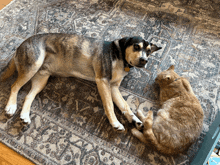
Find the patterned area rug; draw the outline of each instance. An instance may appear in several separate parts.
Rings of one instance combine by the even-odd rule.
[[[36,164],[77,164],[118,164],[122,165],[127,164],[135,165],[150,164],[189,164],[202,142],[205,135],[219,110],[220,100],[220,53],[220,19],[219,0],[114,0],[15,0],[10,4],[0,11],[0,70],[4,67],[12,56],[19,45],[27,38],[35,34],[53,32],[77,33],[109,41],[127,36],[139,35],[163,48],[151,57],[145,70],[133,68],[123,81],[120,88],[123,96],[135,114],[138,109],[142,109],[145,113],[149,110],[157,111],[158,87],[153,83],[158,72],[168,68],[171,64],[175,64],[175,71],[179,74],[188,78],[196,95],[201,102],[205,115],[203,132],[198,140],[189,150],[186,155],[180,155],[176,157],[168,157],[161,155],[142,143],[131,134],[132,127],[115,106],[115,111],[119,121],[127,128],[125,133],[114,132],[105,115],[95,83],[75,78],[59,78],[51,77],[46,87],[36,98],[32,106],[31,117],[32,123],[28,126],[23,126],[19,120],[19,116],[23,100],[30,88],[30,84],[25,85],[20,91],[18,101],[18,110],[15,116],[9,119],[4,114],[4,108],[8,99],[11,85],[16,80],[16,74],[6,82],[0,84],[0,141],[35,163]]]

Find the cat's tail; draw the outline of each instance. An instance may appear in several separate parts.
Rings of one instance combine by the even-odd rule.
[[[13,75],[16,69],[14,58],[12,56],[12,58],[6,67],[1,70],[0,73],[0,82],[4,81]]]

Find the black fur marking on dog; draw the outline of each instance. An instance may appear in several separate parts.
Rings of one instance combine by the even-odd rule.
[[[116,59],[120,60],[123,59],[121,54],[121,50],[118,50],[120,49],[116,46],[115,42],[112,42],[111,44],[111,48],[112,52],[111,50],[112,58],[114,60],[118,60]]]
[[[104,41],[103,46],[103,54],[101,56],[101,62],[102,76],[108,79],[109,80],[113,79],[112,78],[112,59],[113,61],[111,50],[112,52],[111,47],[111,43],[113,42],[110,42]]]
[[[125,56],[125,51],[129,42],[131,39],[132,38],[126,37],[119,40],[119,45],[121,49],[122,58],[124,63],[124,67],[128,67],[131,68],[134,66],[132,66],[126,61]]]

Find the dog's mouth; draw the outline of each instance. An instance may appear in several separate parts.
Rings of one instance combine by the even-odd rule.
[[[145,64],[141,64],[143,65],[138,64],[140,65],[136,65],[135,67],[139,68],[143,68],[147,65]]]
[[[138,62],[135,61],[135,64],[132,63],[132,61],[129,61],[129,64],[132,66],[139,68],[144,68],[146,65],[148,61],[146,58],[140,58]]]
[[[136,65],[135,66],[135,67],[140,68],[144,68],[146,66],[147,62],[145,63],[139,63]]]
[[[145,64],[143,64],[133,65],[131,61],[130,62],[129,64],[132,66],[139,68],[143,68],[147,65]]]

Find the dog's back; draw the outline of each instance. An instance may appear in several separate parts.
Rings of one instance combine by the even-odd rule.
[[[82,36],[75,34],[61,34],[52,33],[48,34],[39,34],[31,37],[24,41],[17,49],[15,55],[9,63],[7,67],[3,69],[0,76],[2,81],[3,81],[10,77],[14,72],[17,68],[19,74],[25,74],[30,71],[35,72],[39,70],[42,74],[58,75],[64,77],[74,76],[79,77],[85,79],[94,81],[95,73],[93,69],[94,65],[98,65],[94,58],[98,58],[97,55],[100,54],[102,43],[92,38],[86,38]]]

